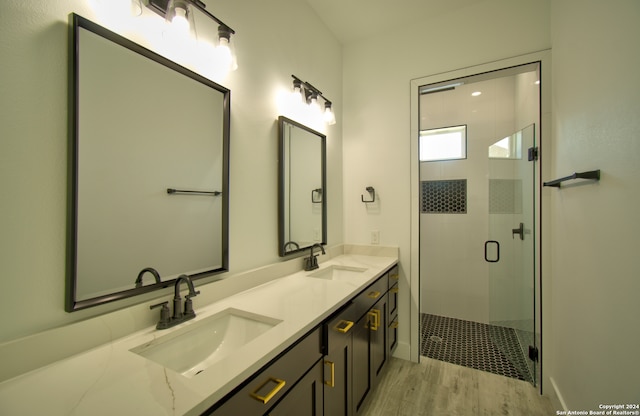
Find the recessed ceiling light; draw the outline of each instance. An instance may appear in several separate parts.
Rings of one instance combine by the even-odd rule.
[[[482,94],[482,92],[478,91],[476,91],[471,94],[471,95],[475,97],[476,96],[478,96]]]

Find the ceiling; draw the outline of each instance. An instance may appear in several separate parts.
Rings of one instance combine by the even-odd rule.
[[[385,32],[392,34],[394,29],[443,16],[465,7],[476,4],[485,0],[302,0],[307,2],[315,11],[319,17],[335,35],[338,40],[344,44]]]

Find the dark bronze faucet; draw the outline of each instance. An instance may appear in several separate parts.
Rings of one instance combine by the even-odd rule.
[[[159,274],[155,269],[151,267],[147,267],[140,271],[135,282],[135,286],[136,288],[144,286],[143,285],[143,281],[142,279],[144,274],[148,272],[149,273],[153,275],[156,283],[160,283],[161,282],[161,278]]]
[[[186,275],[180,275],[175,282],[175,288],[173,302],[173,314],[171,317],[167,301],[150,306],[150,310],[161,306],[161,317],[156,327],[158,329],[166,329],[191,319],[195,318],[196,315],[193,309],[192,298],[198,295],[201,291],[196,291],[192,281],[190,277]],[[180,286],[183,281],[187,283],[189,291],[189,294],[185,296],[184,311],[182,307],[182,300],[180,294]]]
[[[320,248],[323,255],[325,255],[326,254],[324,249],[322,245],[318,243],[316,243],[312,245],[310,249],[310,253],[309,257],[305,257],[304,260],[304,269],[305,271],[309,271],[317,269],[319,267],[317,261],[317,255],[314,255],[314,249],[316,246]]]

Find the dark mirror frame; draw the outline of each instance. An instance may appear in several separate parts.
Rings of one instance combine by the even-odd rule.
[[[285,233],[285,163],[285,125],[289,124],[319,137],[321,141],[321,164],[322,208],[322,245],[327,245],[327,205],[326,168],[326,135],[318,132],[302,124],[283,116],[278,117],[278,142],[279,146],[278,161],[278,252],[281,257],[299,253],[309,249],[310,246],[300,248],[288,251],[285,251],[286,238]]]
[[[76,294],[77,262],[78,210],[78,173],[79,119],[79,65],[80,61],[79,38],[80,28],[85,29],[112,42],[176,72],[177,75],[188,77],[206,86],[222,93],[223,102],[222,173],[222,228],[221,243],[222,241],[221,267],[190,275],[193,280],[199,279],[228,271],[229,231],[229,149],[230,127],[230,90],[168,59],[149,50],[144,47],[74,13],[70,17],[70,45],[69,64],[71,69],[69,83],[70,87],[69,103],[70,107],[69,118],[70,131],[69,152],[68,232],[67,241],[67,273],[65,311],[71,312],[147,293],[171,286],[175,283],[173,279],[78,301]]]

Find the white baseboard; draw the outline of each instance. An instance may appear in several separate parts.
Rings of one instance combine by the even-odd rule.
[[[409,361],[411,360],[410,349],[410,345],[407,343],[399,342],[398,345],[392,355],[397,358],[398,358]]]
[[[545,393],[551,399],[552,403],[556,409],[561,409],[567,412],[568,408],[562,396],[558,387],[553,378],[549,377],[548,381],[552,388],[547,390]]]

